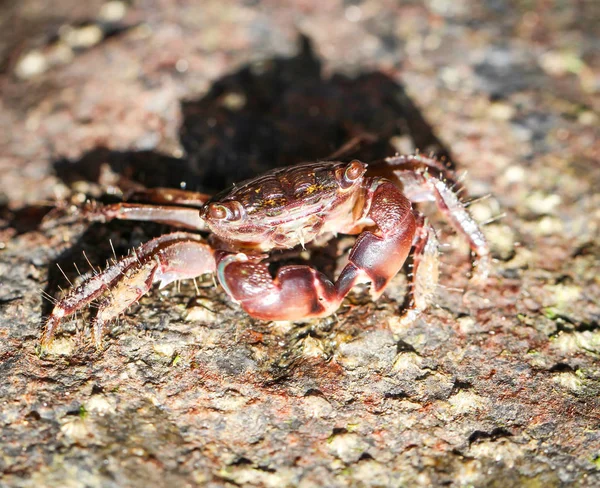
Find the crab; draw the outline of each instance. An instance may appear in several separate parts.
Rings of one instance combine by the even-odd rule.
[[[276,169],[236,185],[212,197],[189,191],[163,188],[142,190],[135,195],[135,200],[148,203],[134,203],[129,200],[109,205],[91,204],[77,211],[87,220],[105,222],[116,219],[160,222],[184,229],[152,239],[71,289],[55,305],[45,324],[41,345],[48,346],[62,320],[95,301],[98,310],[92,321],[92,339],[100,349],[106,325],[152,289],[155,282],[162,288],[173,282],[212,273],[227,295],[252,317],[268,321],[286,320],[291,321],[325,317],[334,314],[352,288],[359,283],[370,283],[370,294],[375,301],[399,271],[413,248],[413,269],[409,304],[400,320],[407,323],[414,321],[430,304],[438,282],[438,242],[433,228],[413,206],[413,202],[434,201],[456,230],[468,240],[474,256],[474,277],[480,281],[486,279],[491,269],[491,259],[488,245],[482,231],[457,196],[456,183],[449,169],[437,159],[418,155],[389,157],[375,166],[373,174],[367,173],[367,164],[355,159],[350,162],[320,161]],[[309,265],[284,265],[273,275],[269,269],[269,253],[301,247],[315,240],[324,241],[339,234],[357,235],[344,267],[334,281]]]

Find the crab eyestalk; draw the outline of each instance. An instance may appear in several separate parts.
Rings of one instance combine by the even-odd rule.
[[[357,160],[353,160],[349,165],[344,168],[339,168],[336,173],[336,177],[338,181],[339,185],[342,190],[347,190],[357,183],[360,179],[366,172],[367,164],[361,162]]]

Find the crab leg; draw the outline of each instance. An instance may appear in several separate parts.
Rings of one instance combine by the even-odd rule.
[[[471,249],[476,257],[474,261],[474,280],[483,281],[489,276],[492,266],[489,246],[479,226],[459,199],[457,195],[456,183],[452,180],[450,171],[435,159],[417,155],[413,156],[399,156],[386,159],[383,167],[377,169],[392,181],[396,180],[400,182],[407,197],[413,202],[426,201],[435,201],[440,211],[444,213],[456,231],[464,235],[468,241]]]
[[[156,204],[179,205],[200,208],[212,197],[206,194],[185,190],[160,187],[162,188],[154,188],[139,190],[129,193],[126,198],[127,201],[132,201]]]
[[[154,282],[160,282],[161,288],[176,280],[193,278],[202,274],[216,271],[213,250],[198,235],[181,232],[177,232],[156,238],[140,246],[129,255],[88,279],[72,290],[56,304],[47,322],[41,345],[48,345],[60,323],[64,318],[74,313],[100,297],[104,296],[100,303],[98,312],[93,322],[93,335],[96,345],[100,347],[104,324],[121,313],[149,290]]]
[[[325,160],[338,160],[342,158],[348,157],[352,154],[357,152],[364,143],[370,144],[374,143],[378,141],[378,137],[374,134],[363,132],[353,137],[335,151],[326,157]]]
[[[371,282],[371,294],[376,297],[381,294],[389,282],[401,268],[410,250],[417,227],[410,203],[395,185],[387,181],[374,182],[367,215],[378,227],[377,232],[365,231],[359,235],[350,253],[349,262],[334,284],[322,274],[309,266],[283,266],[273,279],[266,264],[243,254],[222,254],[217,259],[218,279],[229,295],[241,305],[251,316],[266,320],[295,320],[313,317],[322,317],[333,314],[353,286],[358,283]]]
[[[62,208],[60,212],[54,211],[50,212],[45,218],[41,228],[51,228],[58,224],[67,224],[77,221],[82,218],[92,222],[107,222],[114,219],[121,220],[149,221],[191,230],[203,231],[207,230],[205,225],[199,214],[199,209],[210,199],[210,195],[183,190],[164,188],[155,188],[134,191],[127,196],[127,201],[114,204],[104,205],[93,203],[86,205],[83,209],[79,208],[65,215]]]
[[[107,222],[114,219],[123,220],[150,221],[187,229],[200,231],[207,230],[203,220],[200,217],[199,210],[195,208],[148,204],[130,203],[125,203],[114,204],[95,206],[97,205],[89,206],[82,211],[82,215],[88,220],[94,222]]]
[[[439,244],[434,230],[425,220],[422,215],[418,214],[418,228],[415,234],[413,260],[411,290],[409,296],[409,305],[404,314],[401,320],[407,324],[412,323],[430,304],[436,291],[438,285],[439,273],[439,254],[438,250]]]

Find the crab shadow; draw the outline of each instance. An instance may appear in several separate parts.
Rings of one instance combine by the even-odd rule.
[[[179,134],[184,156],[177,158],[151,151],[114,151],[100,146],[77,160],[60,159],[53,163],[55,174],[68,185],[77,181],[98,182],[106,165],[125,182],[148,187],[180,187],[184,181],[187,189],[212,193],[276,167],[291,165],[304,161],[324,159],[356,136],[371,134],[370,142],[359,145],[346,159],[357,158],[367,162],[381,159],[398,152],[389,142],[395,140],[409,141],[414,148],[449,158],[449,153],[399,82],[383,72],[369,72],[351,76],[339,73],[324,77],[321,62],[308,37],[301,36],[299,52],[291,58],[277,57],[251,63],[215,81],[207,93],[199,99],[181,101],[183,120]],[[107,231],[94,224],[64,253],[56,258],[59,265],[72,269],[74,260],[89,269],[88,264],[80,258],[84,250],[93,263],[103,263],[112,257],[112,250],[108,245]],[[66,283],[60,271],[53,265],[50,269],[46,292],[54,296],[60,283]],[[139,242],[134,234],[121,238],[122,246],[117,246],[117,255]],[[166,230],[164,226],[143,224],[146,240]],[[132,233],[133,223],[113,222],[107,228]],[[44,314],[48,314],[52,304],[47,304]],[[74,273],[65,270],[70,278]]]
[[[113,151],[103,147],[96,148],[77,160],[60,159],[54,163],[55,173],[66,183],[77,181],[98,181],[102,164],[108,164],[115,173],[148,187],[165,186],[179,186],[183,182],[191,189],[212,192],[220,191],[232,184],[277,167],[326,158],[354,137],[363,134],[376,135],[375,140],[358,148],[351,156],[369,162],[389,156],[397,151],[388,142],[394,138],[408,138],[414,147],[424,152],[433,152],[440,156],[449,157],[449,153],[399,82],[381,72],[367,72],[354,77],[337,73],[325,78],[320,61],[308,37],[301,36],[299,54],[290,58],[277,57],[249,64],[215,81],[207,93],[201,99],[181,101],[183,120],[179,134],[185,157],[175,158],[151,151]]]

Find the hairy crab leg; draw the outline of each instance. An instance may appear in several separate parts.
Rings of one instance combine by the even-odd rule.
[[[91,277],[73,289],[56,304],[47,321],[42,339],[42,346],[49,345],[56,330],[63,319],[81,309],[97,299],[103,297],[93,324],[93,334],[96,345],[100,347],[104,324],[118,315],[148,291],[154,282],[160,282],[161,288],[176,280],[192,278],[215,271],[215,260],[212,248],[197,235],[183,232],[177,232],[153,239],[139,247],[130,254],[107,268],[102,272]]]
[[[414,321],[430,304],[435,294],[438,285],[439,275],[439,254],[438,250],[439,244],[434,230],[425,220],[422,215],[418,214],[418,229],[415,235],[414,246],[412,276],[411,288],[409,296],[409,306],[401,320],[408,325]]]
[[[475,255],[473,280],[485,282],[491,271],[492,267],[490,250],[486,239],[477,222],[475,221],[457,195],[456,183],[452,180],[450,171],[437,160],[419,155],[414,156],[399,156],[386,159],[384,164],[377,168],[379,174],[384,174],[388,179],[399,181],[402,186],[404,192],[411,201],[435,201],[439,209],[448,219],[457,232],[465,236],[469,243],[471,249]]]
[[[343,299],[355,284],[371,281],[371,294],[376,297],[381,294],[389,282],[401,268],[411,248],[417,226],[410,202],[393,183],[385,181],[373,181],[367,215],[378,227],[378,232],[364,231],[359,235],[350,253],[349,261],[334,284],[321,273],[308,266],[284,266],[272,277],[266,263],[242,254],[231,254],[223,253],[217,257],[217,273],[220,282],[230,296],[239,303],[252,316],[266,320],[295,320],[314,317],[324,317],[335,312]]]

